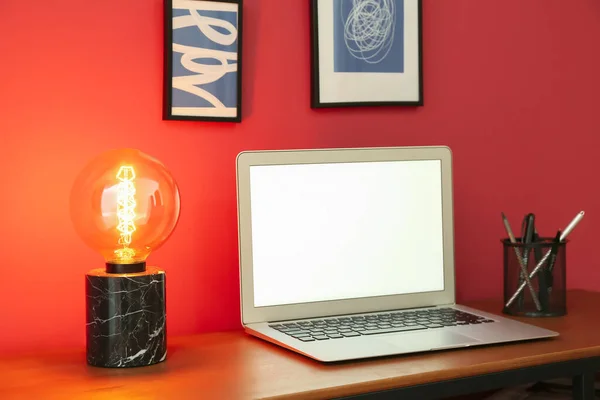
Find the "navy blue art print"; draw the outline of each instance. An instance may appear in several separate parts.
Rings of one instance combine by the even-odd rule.
[[[172,0],[172,71],[171,114],[176,115],[232,118],[237,116],[239,67],[238,57],[239,35],[238,25],[239,17],[238,4],[225,2],[188,0]]]
[[[404,72],[404,36],[403,32],[404,16],[404,0],[334,0],[334,72],[368,72],[399,73]]]

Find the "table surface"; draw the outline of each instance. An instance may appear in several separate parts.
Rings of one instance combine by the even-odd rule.
[[[416,355],[390,357],[333,364],[322,364],[240,332],[202,334],[184,337],[169,337],[168,361],[154,366],[129,369],[105,369],[86,366],[84,349],[65,351],[57,350],[43,354],[0,356],[0,398],[46,398],[95,399],[187,398],[252,399],[266,398],[289,399],[321,399],[414,385],[587,357],[600,356],[600,320],[597,307],[600,302],[600,293],[581,291],[570,291],[568,295],[569,315],[560,318],[518,319],[561,333],[558,338],[523,343],[436,352]],[[480,301],[467,304],[485,311],[497,313],[501,306],[500,301]]]

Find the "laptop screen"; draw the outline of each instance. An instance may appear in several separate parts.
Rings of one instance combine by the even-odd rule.
[[[254,306],[259,307],[437,291],[444,290],[441,160],[418,160],[412,161],[367,162],[250,166],[250,191],[254,294]]]

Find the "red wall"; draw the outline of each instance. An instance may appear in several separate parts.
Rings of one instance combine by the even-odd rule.
[[[424,0],[424,52],[425,107],[316,110],[309,109],[309,24],[306,0],[245,0],[243,122],[238,124],[161,121],[162,2],[158,0],[130,0],[110,4],[65,0],[30,2],[2,0],[0,4],[0,179],[1,189],[0,206],[0,351],[47,346],[84,346],[84,272],[103,265],[103,260],[86,247],[73,232],[68,215],[68,195],[75,173],[95,154],[111,147],[137,147],[163,160],[179,181],[183,204],[180,223],[173,237],[149,259],[168,270],[168,318],[170,335],[237,328],[239,321],[234,158],[241,149],[446,144],[455,150],[456,253],[459,299],[501,295],[501,209],[507,213],[516,229],[523,213],[536,212],[543,233],[552,234],[583,208],[587,214],[569,244],[569,286],[600,289],[600,267],[595,255],[600,218],[598,163],[600,133],[600,0]]]

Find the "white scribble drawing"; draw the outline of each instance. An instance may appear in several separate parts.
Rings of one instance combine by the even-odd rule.
[[[228,73],[236,73],[238,69],[236,52],[197,47],[173,43],[173,51],[182,54],[181,64],[185,69],[194,74],[174,77],[172,81],[172,87],[189,93],[199,97],[210,103],[212,107],[173,107],[173,113],[185,112],[191,114],[195,110],[199,113],[210,113],[215,116],[235,116],[236,107],[226,107],[216,95],[200,86],[215,82]],[[228,46],[234,43],[238,38],[238,30],[234,25],[227,21],[218,18],[210,17],[201,14],[202,11],[236,11],[235,4],[203,2],[184,0],[174,0],[173,9],[185,10],[189,11],[189,15],[178,16],[173,18],[173,29],[179,29],[189,27],[197,27],[208,40],[223,46]],[[208,59],[214,61],[207,64]]]
[[[395,0],[345,0],[340,2],[342,19],[344,14],[344,5],[351,1],[352,6],[345,21],[343,21],[344,29],[344,38],[347,49],[353,57],[371,64],[377,64],[386,58],[392,47],[394,38],[396,19]]]

